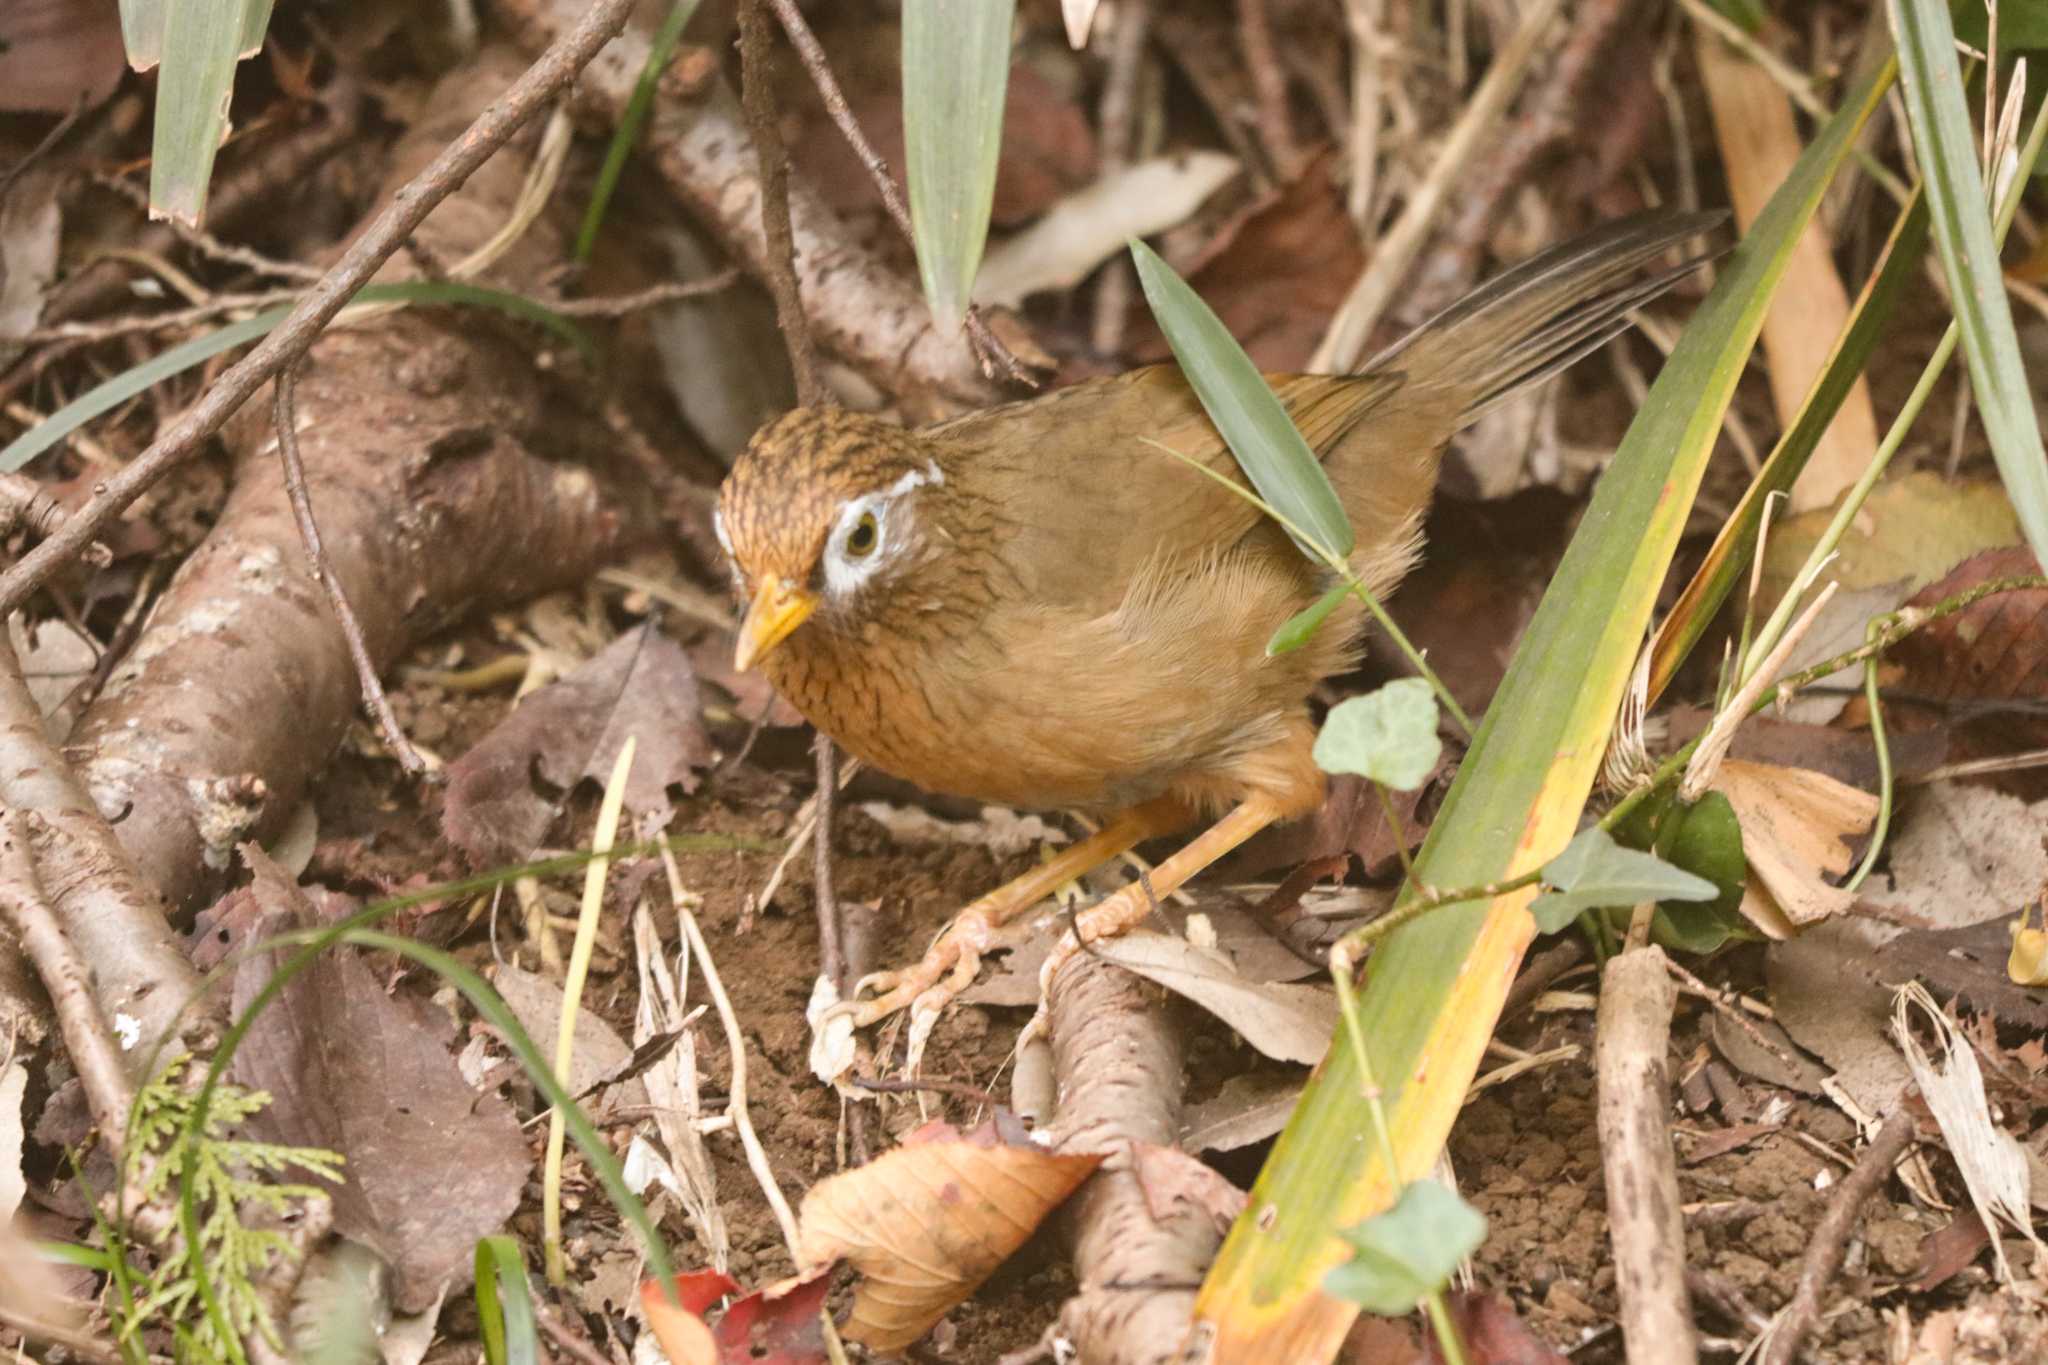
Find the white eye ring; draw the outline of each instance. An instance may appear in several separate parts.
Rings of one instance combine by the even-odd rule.
[[[895,550],[890,527],[892,491],[866,494],[847,503],[836,520],[823,556],[825,586],[828,596],[843,599],[856,592]]]

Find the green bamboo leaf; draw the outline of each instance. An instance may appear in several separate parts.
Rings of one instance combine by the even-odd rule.
[[[1411,1312],[1428,1295],[1445,1285],[1459,1264],[1483,1243],[1487,1225],[1485,1217],[1443,1185],[1429,1178],[1409,1184],[1393,1207],[1339,1234],[1353,1250],[1353,1259],[1330,1271],[1324,1282],[1326,1291],[1376,1314],[1392,1316]]]
[[[159,64],[162,54],[165,20],[169,0],[121,0],[119,7],[124,48],[130,66],[135,71],[146,72]]]
[[[1944,270],[1979,413],[1997,465],[2030,547],[2043,563],[2048,563],[2048,458],[2014,326],[1983,178],[1979,168],[1947,0],[1888,0],[1914,148],[1928,188],[1934,239]]]
[[[1438,707],[1429,683],[1417,677],[1391,681],[1372,693],[1345,700],[1331,709],[1313,747],[1314,760],[1325,772],[1357,774],[1396,790],[1411,791],[1428,779],[1441,756],[1442,744],[1437,732]]]
[[[535,1365],[539,1358],[537,1335],[529,1282],[521,1249],[513,1238],[501,1234],[481,1239],[475,1249],[474,1283],[480,1328],[487,1365]]]
[[[1686,871],[1649,853],[1623,847],[1605,830],[1593,825],[1585,830],[1542,870],[1543,880],[1554,889],[1531,902],[1530,911],[1542,933],[1554,933],[1572,923],[1586,910],[1635,905],[1643,901],[1706,901],[1716,899],[1722,891],[1714,882]]]
[[[1325,471],[1256,367],[1205,302],[1178,274],[1142,242],[1132,241],[1130,248],[1147,301],[1193,390],[1261,497],[1280,513],[1301,551],[1319,564],[1328,556],[1347,558],[1355,543],[1351,526]]]
[[[151,166],[151,214],[197,226],[203,219],[207,190],[216,154],[227,133],[228,110],[237,62],[260,46],[272,0],[161,0],[160,15],[138,15],[132,27],[124,14],[124,34],[132,28],[143,44],[160,34],[161,47]]]
[[[281,305],[184,342],[96,385],[0,449],[0,472],[13,472],[93,420],[163,380],[194,367],[216,355],[262,337],[290,314],[290,305]],[[595,359],[596,351],[587,334],[571,320],[531,299],[494,289],[450,281],[414,281],[367,285],[355,297],[356,303],[395,302],[489,307],[544,326],[574,345],[587,360]]]
[[[915,249],[927,302],[941,327],[956,331],[962,323],[986,242],[999,154],[1015,0],[904,0],[901,21],[901,56],[906,170]]]
[[[1327,618],[1351,591],[1349,584],[1340,581],[1314,603],[1283,623],[1269,640],[1265,650],[1268,657],[1276,657],[1299,649],[1313,637]]]
[[[1753,224],[1666,362],[1600,483],[1419,854],[1415,882],[1438,888],[1476,887],[1528,871],[1574,834],[1719,427],[1794,245],[1897,70],[1889,62],[1849,93]],[[1393,931],[1375,947],[1358,1007],[1400,1171],[1389,1171],[1362,1135],[1370,1123],[1356,1051],[1334,1047],[1313,1077],[1207,1279],[1193,1311],[1219,1359],[1325,1360],[1333,1356],[1357,1308],[1320,1292],[1338,1231],[1384,1208],[1400,1187],[1400,1172],[1428,1169],[1455,1120],[1534,924],[1518,895],[1441,907]]]

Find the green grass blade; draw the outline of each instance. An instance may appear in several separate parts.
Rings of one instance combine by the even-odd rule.
[[[217,150],[225,138],[235,70],[249,44],[252,29],[258,46],[271,0],[166,0],[162,21],[162,41],[151,165],[151,214],[197,226],[203,218],[208,185]]]
[[[1325,556],[1293,529],[1297,528],[1339,558],[1348,557],[1355,543],[1351,526],[1326,473],[1257,368],[1201,297],[1145,244],[1133,240],[1130,249],[1147,301],[1193,390],[1261,497],[1282,515],[1298,547],[1320,565]]]
[[[1590,791],[1662,584],[1722,420],[1792,249],[1897,69],[1890,63],[1853,91],[1819,133],[1739,246],[1667,361],[1604,476],[1419,855],[1416,881],[1439,888],[1483,885],[1539,867],[1570,841]],[[1534,887],[1505,897],[1445,907],[1393,931],[1374,952],[1359,1007],[1400,1170],[1389,1172],[1369,1141],[1361,1067],[1351,1046],[1333,1048],[1306,1090],[1198,1298],[1195,1315],[1217,1359],[1325,1360],[1336,1352],[1356,1309],[1322,1293],[1322,1276],[1345,1255],[1337,1232],[1387,1207],[1401,1180],[1424,1174],[1442,1150],[1534,926],[1526,909]]]
[[[1770,493],[1790,490],[1885,331],[1901,297],[1916,283],[1930,225],[1925,192],[1917,189],[1894,225],[1877,271],[1868,280],[1828,360],[1813,383],[1799,411],[1720,530],[1712,547],[1661,627],[1653,652],[1648,699],[1653,705],[1698,640],[1706,633],[1727,596],[1747,577]]]
[[[475,1250],[474,1285],[486,1365],[535,1365],[539,1358],[536,1326],[528,1277],[520,1247],[514,1239],[502,1234],[481,1239]]]
[[[170,0],[120,0],[120,15],[124,47],[130,67],[139,72],[148,71],[159,64],[162,54],[166,13]]]
[[[1934,239],[1947,281],[1975,399],[1997,465],[2030,547],[2041,561],[2048,564],[2048,460],[2005,289],[1984,181],[1980,172],[1947,0],[1888,0],[1915,152],[1928,188]]]
[[[188,370],[223,352],[260,338],[290,315],[290,305],[282,305],[184,342],[93,387],[0,449],[0,473],[17,470],[88,423],[163,380]],[[587,333],[572,321],[532,299],[498,290],[449,281],[419,281],[367,285],[354,297],[357,302],[395,302],[489,307],[543,326],[564,338],[590,361],[597,353]]]
[[[901,56],[906,169],[914,242],[926,299],[939,326],[954,331],[961,326],[986,242],[998,160],[1009,62],[1014,0],[904,0],[901,23]]]
[[[698,6],[699,0],[677,0],[650,45],[647,59],[609,146],[574,246],[574,259],[583,263],[590,261],[608,206],[654,100],[661,77],[688,23]]]

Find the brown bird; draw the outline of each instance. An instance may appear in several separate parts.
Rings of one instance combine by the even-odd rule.
[[[1071,808],[1113,816],[1100,832],[967,907],[916,966],[862,983],[880,990],[853,1013],[862,1027],[917,999],[933,1011],[970,982],[998,927],[1082,872],[1206,814],[1222,818],[1150,876],[1080,915],[1047,972],[1083,939],[1121,932],[1149,914],[1151,904],[1264,826],[1315,810],[1324,794],[1306,702],[1313,685],[1356,659],[1365,618],[1349,600],[1304,649],[1269,657],[1270,636],[1331,583],[1251,502],[1158,448],[1163,446],[1242,484],[1237,464],[1176,365],[1156,365],[915,430],[843,409],[797,409],[766,425],[736,462],[722,489],[717,525],[746,612],[735,663],[760,667],[783,696],[855,756],[930,790],[1025,808]],[[1357,534],[1350,567],[1375,594],[1390,592],[1415,561],[1442,450],[1454,433],[1508,394],[1551,376],[1628,327],[1628,314],[1696,267],[1697,259],[1642,279],[1642,267],[1718,223],[1721,215],[1654,213],[1616,222],[1510,268],[1349,375],[1266,376],[1328,475]]]

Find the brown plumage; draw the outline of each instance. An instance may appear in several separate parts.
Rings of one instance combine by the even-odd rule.
[[[914,431],[850,411],[799,409],[765,426],[736,463],[722,490],[719,523],[740,593],[752,602],[740,649],[804,715],[862,759],[929,789],[1012,805],[1139,813],[1086,857],[1205,812],[1251,803],[1244,830],[1314,808],[1322,793],[1305,701],[1317,679],[1342,670],[1356,654],[1363,616],[1342,608],[1304,650],[1267,657],[1272,631],[1322,593],[1327,577],[1248,502],[1157,448],[1162,444],[1239,482],[1238,466],[1176,367],[1161,364]],[[1610,225],[1513,268],[1391,347],[1354,376],[1267,376],[1333,483],[1357,533],[1352,568],[1376,592],[1389,592],[1413,563],[1441,452],[1452,434],[1496,400],[1554,373],[1627,326],[1626,315],[1693,267],[1641,278],[1642,267],[1718,222],[1717,216],[1658,213]],[[920,990],[938,978],[931,959],[911,976]],[[1016,894],[1000,894],[989,918],[1014,913]]]

